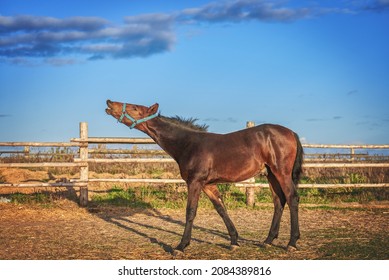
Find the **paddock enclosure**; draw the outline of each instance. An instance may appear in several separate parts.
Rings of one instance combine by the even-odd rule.
[[[182,209],[156,208],[134,208],[99,204],[90,200],[91,196],[117,185],[135,188],[146,184],[161,188],[172,185],[179,191],[185,191],[183,183],[174,169],[176,164],[148,138],[123,138],[89,137],[86,123],[80,123],[80,136],[67,142],[0,142],[0,259],[219,259],[389,259],[389,205],[387,194],[389,183],[389,145],[331,145],[303,144],[305,155],[303,167],[304,173],[312,175],[318,181],[305,181],[299,184],[299,189],[383,189],[387,197],[382,200],[363,203],[309,204],[300,204],[300,222],[301,238],[296,252],[287,252],[284,247],[289,237],[289,215],[283,215],[279,238],[274,242],[276,246],[264,247],[261,243],[266,237],[274,206],[270,203],[257,203],[253,194],[269,187],[261,178],[254,178],[235,185],[243,192],[248,208],[227,209],[238,230],[240,247],[233,251],[229,250],[229,237],[222,220],[212,208],[200,208],[194,225],[192,242],[183,255],[175,257],[171,254],[172,249],[179,242],[185,222],[185,214]],[[33,193],[48,192],[72,193],[77,199],[57,198],[48,203],[14,203],[6,201],[7,195],[18,192]],[[108,174],[105,166],[116,167],[121,165],[130,166],[129,173]],[[150,175],[141,170],[148,165],[156,166],[155,174]],[[326,181],[321,180],[323,172],[334,175]],[[366,179],[370,173],[374,175],[374,181]],[[344,176],[340,179],[339,170]]]
[[[155,184],[159,185],[170,184],[183,185],[184,181],[176,174],[165,178],[151,178],[143,176],[131,176],[135,178],[92,177],[89,171],[91,165],[133,164],[138,165],[159,164],[163,167],[165,163],[175,165],[174,160],[166,155],[161,149],[146,148],[146,146],[155,146],[155,142],[149,138],[122,138],[88,137],[88,123],[82,122],[80,126],[80,136],[76,138],[71,138],[70,142],[0,142],[0,169],[19,168],[37,169],[42,168],[62,168],[66,170],[77,169],[77,176],[66,176],[60,179],[52,180],[33,180],[8,182],[4,179],[0,180],[0,193],[7,193],[10,189],[14,191],[21,188],[38,189],[56,188],[60,187],[69,188],[77,188],[81,205],[86,206],[88,202],[88,188],[92,183],[145,184]],[[304,171],[315,169],[358,169],[373,172],[377,169],[382,170],[377,182],[364,182],[367,180],[353,180],[331,183],[300,183],[298,188],[337,188],[341,187],[350,188],[385,188],[389,186],[389,145],[339,145],[303,144],[305,154],[303,167]],[[245,189],[248,207],[254,205],[254,190],[260,188],[268,188],[268,182],[258,182],[253,178],[235,185]],[[39,151],[32,153],[32,148],[46,148],[46,152]],[[106,148],[111,144],[120,145],[120,148]],[[309,153],[309,149],[320,150],[320,152]],[[247,127],[253,126],[253,122],[248,122]],[[143,145],[142,150],[136,147]],[[38,160],[41,156],[44,160]],[[128,148],[123,148],[124,144]]]

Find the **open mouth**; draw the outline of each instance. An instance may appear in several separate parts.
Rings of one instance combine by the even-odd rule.
[[[107,99],[106,103],[108,107],[108,109],[107,107],[105,111],[108,115],[112,115],[112,110],[111,105],[112,107],[112,101],[108,100]]]

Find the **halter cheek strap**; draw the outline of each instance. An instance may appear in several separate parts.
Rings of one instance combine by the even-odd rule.
[[[130,127],[130,129],[132,129],[137,125],[141,123],[145,122],[154,118],[157,117],[157,113],[151,115],[141,119],[137,120],[135,119],[126,112],[126,103],[123,103],[122,113],[119,119],[118,118],[118,122],[122,123],[122,122],[125,117],[131,121],[132,123]]]

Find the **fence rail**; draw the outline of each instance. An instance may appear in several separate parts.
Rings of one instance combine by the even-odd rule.
[[[0,142],[0,146],[17,147],[17,146],[24,147],[79,147],[80,143],[59,142]]]
[[[0,142],[0,147],[25,147],[25,151],[1,151],[0,154],[5,153],[14,153],[18,152],[25,155],[30,153],[29,147],[73,147],[78,148],[78,157],[74,157],[72,162],[67,162],[5,163],[0,161],[0,168],[31,168],[54,167],[72,167],[80,169],[80,178],[64,182],[48,183],[15,183],[17,184],[6,183],[0,184],[0,187],[10,188],[11,187],[29,188],[42,187],[80,187],[80,204],[84,206],[88,203],[88,183],[96,182],[121,183],[170,184],[183,184],[185,183],[181,178],[171,179],[150,179],[146,178],[142,179],[129,178],[125,179],[95,179],[89,178],[89,164],[116,163],[139,163],[143,164],[152,163],[169,163],[176,162],[171,158],[166,156],[164,152],[155,150],[133,151],[113,149],[111,154],[132,154],[137,155],[147,153],[154,157],[142,158],[137,157],[125,158],[93,158],[88,155],[93,154],[109,154],[110,149],[90,148],[89,144],[130,144],[134,145],[145,144],[157,144],[150,138],[118,138],[96,137],[88,137],[88,128],[87,123],[80,123],[80,138],[71,138],[70,142]],[[342,156],[350,157],[346,159],[327,161],[321,158],[317,159],[307,159],[303,166],[305,168],[389,168],[389,162],[355,162],[358,158],[354,150],[361,149],[389,149],[389,145],[335,145],[313,144],[303,144],[304,149],[349,149],[351,154],[342,154]],[[384,187],[389,187],[389,183],[371,184],[300,184],[298,188],[337,188],[341,187],[354,188],[361,187],[365,188]],[[269,184],[261,183],[255,183],[254,179],[235,184],[239,187],[246,187],[247,201],[254,201],[248,196],[253,196],[253,191],[255,187],[260,188],[267,187]],[[253,125],[248,122],[248,126]]]
[[[51,167],[83,167],[88,166],[88,163],[82,162],[40,162],[36,163],[0,163],[0,167],[13,168],[32,168]]]
[[[86,142],[89,144],[140,144],[156,144],[154,140],[150,138],[121,138],[119,137],[115,138],[95,137],[90,137],[86,139],[76,138],[71,138],[70,142],[74,142],[81,143]]]
[[[352,144],[348,145],[340,144],[303,144],[303,147],[306,148],[323,148],[346,149],[389,149],[389,145],[383,144],[385,145],[358,145]]]

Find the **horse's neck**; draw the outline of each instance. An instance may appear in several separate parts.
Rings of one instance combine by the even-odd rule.
[[[156,118],[151,121],[147,123],[147,126],[142,131],[149,135],[159,146],[177,161],[182,154],[185,149],[190,143],[193,139],[192,134],[196,133],[195,131],[191,131],[187,129],[181,127],[167,121],[161,118]]]

